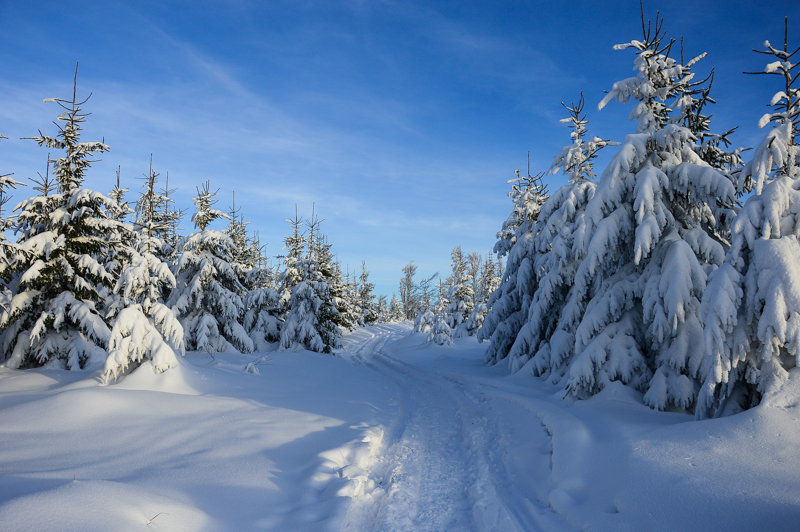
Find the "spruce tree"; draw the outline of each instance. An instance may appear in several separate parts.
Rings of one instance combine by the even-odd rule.
[[[434,274],[421,280],[418,286],[419,300],[418,298],[420,311],[417,314],[424,312],[433,310],[434,307],[433,296],[434,295],[432,282],[438,277],[439,273],[435,272]]]
[[[301,230],[303,223],[303,219],[299,218],[296,211],[295,219],[291,220],[286,220],[290,225],[292,234],[284,239],[284,248],[287,254],[283,256],[284,263],[284,267],[279,277],[278,282],[281,300],[281,305],[283,310],[283,314],[287,315],[291,309],[290,304],[292,292],[295,286],[304,279],[304,269],[301,263],[302,259],[303,251],[305,247],[306,238]]]
[[[593,160],[599,150],[608,145],[619,145],[596,137],[586,142],[587,120],[583,111],[585,103],[582,93],[577,104],[564,105],[569,114],[568,118],[560,120],[571,128],[571,144],[564,147],[561,154],[556,155],[548,173],[553,174],[560,170],[569,177],[569,182],[550,196],[541,208],[531,244],[537,287],[526,313],[524,322],[508,353],[511,371],[518,371],[531,357],[536,361],[533,370],[536,375],[551,373],[555,381],[565,372],[564,362],[569,359],[573,345],[574,332],[559,327],[561,316],[574,283],[575,273],[580,263],[574,252],[576,232],[585,212],[585,208],[595,191]]]
[[[451,329],[447,322],[445,320],[445,315],[441,314],[437,314],[434,319],[433,323],[430,328],[430,332],[426,342],[433,342],[441,346],[448,346],[453,344],[453,337]]]
[[[452,272],[448,281],[449,289],[447,296],[449,304],[445,312],[445,318],[455,337],[470,336],[477,332],[477,328],[468,328],[468,319],[474,307],[473,279],[469,270],[469,263],[462,253],[461,247],[458,246],[451,251],[451,262]]]
[[[374,289],[374,284],[368,281],[369,274],[365,266],[365,261],[362,261],[362,271],[360,277],[360,283],[358,293],[359,306],[362,314],[362,320],[365,325],[374,325],[378,320],[378,314],[375,302],[375,296],[371,293]]]
[[[81,107],[89,100],[77,101],[77,71],[76,67],[72,99],[49,99],[44,102],[54,102],[65,111],[57,117],[58,134],[53,138],[42,133],[32,139],[41,146],[64,151],[64,156],[51,160],[57,184],[56,193],[35,197],[19,203],[15,210],[19,211],[14,231],[20,235],[17,248],[10,260],[10,271],[19,279],[12,299],[0,317],[0,327],[3,331],[2,355],[8,359],[6,365],[13,368],[39,366],[52,361],[74,370],[105,361],[111,331],[103,313],[105,298],[114,288],[115,280],[104,264],[104,258],[126,246],[117,237],[125,231],[122,223],[110,217],[117,208],[116,202],[98,192],[81,188],[86,170],[91,166],[90,155],[107,151],[109,147],[101,142],[80,142],[81,128],[86,116]]]
[[[248,291],[244,301],[246,310],[243,321],[243,325],[253,341],[255,351],[264,351],[268,349],[269,344],[280,341],[280,331],[283,321],[283,312],[280,294],[276,285],[276,276],[263,257],[263,247],[257,234],[251,239],[249,256],[255,259],[255,266],[247,272],[244,283]]]
[[[109,353],[104,370],[104,377],[106,381],[119,376],[122,372],[136,367],[146,360],[151,361],[153,371],[162,372],[177,365],[176,352],[184,353],[184,329],[174,312],[163,303],[164,288],[175,288],[176,281],[167,263],[163,262],[155,255],[146,251],[141,253],[131,250],[131,254],[124,267],[115,289],[121,300],[120,310],[113,314],[113,325],[110,336]]]
[[[430,333],[433,325],[435,321],[435,314],[430,310],[421,310],[417,315],[415,319],[414,324],[413,332],[418,333],[422,333],[426,334]]]
[[[163,245],[162,249],[169,260],[174,262],[177,258],[180,252],[182,237],[179,233],[182,229],[178,227],[185,213],[185,209],[175,209],[173,205],[174,201],[170,197],[178,189],[169,189],[169,172],[166,172],[165,183],[159,194],[164,200],[161,218],[168,227],[163,233]]]
[[[116,204],[118,208],[115,212],[110,215],[113,219],[123,222],[126,221],[127,216],[133,212],[130,208],[130,204],[125,201],[125,196],[129,191],[129,189],[121,187],[120,177],[121,171],[121,167],[118,167],[116,174],[116,184],[108,194],[108,195]],[[49,188],[49,185],[41,182],[40,187]],[[46,191],[43,195],[47,195]]]
[[[229,260],[236,253],[235,246],[230,237],[223,232],[206,228],[208,224],[219,217],[229,217],[217,209],[213,209],[215,192],[211,192],[207,181],[202,188],[197,189],[198,196],[194,200],[197,209],[191,220],[199,230],[192,234],[184,244],[182,253],[175,267],[176,275],[176,287],[171,293],[167,304],[177,314],[184,329],[186,350],[217,352],[234,351],[249,353],[253,351],[253,342],[241,323],[245,309],[243,299],[247,293]]]
[[[400,280],[400,285],[399,289],[400,297],[400,303],[403,310],[404,320],[410,320],[416,317],[419,310],[419,295],[414,280],[418,267],[411,260],[407,265],[403,267],[402,271],[404,275]]]
[[[734,220],[731,231],[731,245],[723,265],[712,274],[702,301],[702,313],[705,326],[705,358],[700,373],[702,383],[695,413],[698,418],[731,414],[758,404],[765,394],[776,393],[789,377],[789,370],[800,365],[800,290],[797,285],[797,260],[800,255],[798,213],[800,209],[800,172],[797,133],[800,120],[800,89],[796,84],[798,63],[791,62],[800,49],[791,51],[788,46],[788,21],[787,17],[783,49],[773,47],[768,40],[763,51],[755,50],[773,59],[760,74],[781,76],[781,87],[769,103],[775,109],[761,118],[759,127],[774,123],[739,176],[739,183],[743,185],[749,181],[755,184],[756,194],[750,197]]]
[[[499,288],[500,284],[502,271],[501,272],[499,262],[495,263],[491,252],[486,257],[481,270],[480,281],[479,285],[480,291],[477,300],[484,304],[486,304],[493,293]]]
[[[644,402],[653,408],[664,409],[669,405],[692,410],[697,393],[703,342],[700,306],[708,275],[722,263],[726,244],[719,240],[721,216],[715,216],[719,209],[728,209],[737,197],[733,177],[726,170],[713,167],[699,156],[695,147],[698,138],[681,122],[685,108],[670,104],[683,95],[683,89],[694,78],[691,69],[698,57],[683,65],[670,57],[672,43],[663,43],[662,21],[657,17],[654,26],[643,24],[643,39],[616,46],[615,50],[634,48],[636,77],[617,82],[599,105],[600,109],[613,98],[623,103],[633,99],[637,101],[631,116],[637,120],[636,134],[629,135],[602,175],[578,228],[574,248],[580,263],[558,326],[565,334],[558,352],[566,354],[559,364],[569,364],[567,388],[574,397],[583,398],[600,391],[609,381],[618,380],[645,392]],[[551,338],[551,358],[557,348]]]
[[[385,323],[389,321],[389,306],[387,303],[387,296],[381,294],[378,298],[377,307],[378,323]]]
[[[405,314],[401,303],[393,292],[392,297],[388,311],[387,321],[394,322],[400,322],[405,321]]]
[[[299,232],[299,228],[302,224],[297,217],[292,224],[292,236],[286,239],[286,247],[289,251],[283,276],[285,290],[289,291],[288,312],[281,330],[280,350],[304,349],[331,354],[333,349],[340,347],[341,332],[336,323],[339,315],[330,286],[326,280],[332,278],[333,274],[328,245],[319,233],[319,221],[313,213],[309,225],[308,247],[306,255],[302,256],[302,243],[306,240]]]
[[[156,187],[160,174],[156,173],[152,165],[152,153],[148,172],[143,177],[143,190],[138,199],[135,210],[136,217],[134,225],[139,236],[136,248],[141,252],[152,254],[161,260],[167,260],[171,252],[171,248],[164,243],[170,227],[171,219],[166,214],[170,199],[157,192]]]
[[[14,174],[0,174],[0,274],[0,278],[9,281],[6,277],[10,274],[9,265],[9,259],[16,247],[13,243],[8,242],[4,232],[12,227],[12,221],[4,216],[2,211],[4,207],[11,199],[8,189],[16,189],[17,186],[26,184],[17,181],[10,177]],[[8,138],[0,134],[0,139],[6,139]],[[49,168],[49,154],[48,156],[48,170]]]
[[[15,189],[19,185],[25,185],[13,179],[10,174],[2,174],[0,177],[0,309],[6,310],[13,296],[13,292],[9,289],[9,284],[12,280],[12,270],[10,262],[12,255],[16,250],[16,244],[9,242],[6,238],[5,231],[11,228],[12,220],[3,215],[3,207],[10,201],[11,197],[8,192],[8,188]],[[0,139],[6,139],[8,138],[0,134]]]
[[[497,235],[498,240],[493,248],[499,257],[508,256],[506,268],[503,274],[500,287],[491,295],[487,304],[489,309],[478,335],[478,341],[490,340],[485,355],[485,361],[491,365],[506,358],[508,353],[525,321],[525,316],[537,286],[533,262],[536,256],[533,246],[536,230],[535,226],[542,206],[548,197],[545,185],[541,182],[542,174],[522,176],[517,169],[517,179],[508,181],[513,184],[509,194],[514,204],[513,210]]]

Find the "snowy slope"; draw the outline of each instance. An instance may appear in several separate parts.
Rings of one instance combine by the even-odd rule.
[[[797,530],[800,514],[800,377],[793,373],[788,392],[751,411],[723,419],[698,422],[687,414],[654,412],[642,405],[640,395],[623,386],[611,386],[587,402],[562,400],[563,391],[522,372],[511,376],[505,368],[482,365],[484,345],[463,337],[447,348],[430,344],[406,325],[386,324],[348,334],[339,357],[302,351],[268,353],[254,375],[243,370],[254,355],[188,353],[178,367],[157,376],[145,367],[109,386],[100,386],[96,374],[48,369],[0,371],[0,517],[3,530],[451,530]]]

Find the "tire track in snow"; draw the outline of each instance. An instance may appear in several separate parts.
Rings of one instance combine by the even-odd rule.
[[[490,404],[482,394],[482,386],[421,369],[392,357],[384,350],[388,342],[400,335],[395,327],[367,340],[354,351],[360,360],[395,384],[401,399],[398,415],[384,434],[380,455],[370,467],[370,477],[382,493],[355,498],[345,523],[345,530],[563,530],[566,524],[550,511],[546,504],[531,501],[514,490],[503,463],[502,435]]]

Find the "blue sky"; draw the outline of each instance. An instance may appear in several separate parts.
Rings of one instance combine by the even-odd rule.
[[[45,170],[46,151],[18,137],[54,132],[55,105],[41,103],[44,98],[69,96],[75,63],[79,61],[78,95],[93,93],[83,140],[105,140],[112,148],[91,170],[85,185],[105,192],[112,187],[117,166],[133,198],[152,153],[155,170],[169,177],[179,206],[191,208],[195,187],[207,180],[220,191],[218,207],[227,210],[233,190],[238,204],[272,257],[280,253],[296,203],[301,216],[310,216],[313,203],[340,261],[356,270],[365,259],[377,292],[389,295],[396,290],[403,264],[415,260],[420,276],[449,271],[449,252],[456,245],[486,254],[510,208],[507,180],[524,167],[530,149],[532,171],[547,170],[553,157],[569,140],[561,101],[576,101],[581,90],[586,94],[590,133],[618,141],[633,130],[629,106],[613,103],[599,113],[595,106],[614,82],[632,75],[633,51],[612,51],[612,45],[641,37],[638,2],[531,2],[273,1],[201,1],[181,2],[0,2],[0,132],[10,138],[0,143],[1,170],[23,180]],[[752,147],[764,135],[755,125],[778,86],[774,77],[742,75],[743,70],[760,70],[765,60],[750,51],[764,42],[783,43],[783,16],[790,16],[790,44],[800,45],[800,1],[644,3],[648,18],[660,8],[669,35],[685,41],[685,55],[710,54],[695,69],[700,75],[716,68],[713,128],[720,132],[739,124],[735,144]],[[548,178],[552,190],[565,182],[557,176]]]

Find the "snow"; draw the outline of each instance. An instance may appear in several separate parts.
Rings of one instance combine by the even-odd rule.
[[[800,513],[800,369],[792,369],[782,393],[767,395],[760,406],[732,416],[700,422],[684,413],[655,411],[642,404],[640,392],[611,381],[596,395],[582,402],[566,397],[561,387],[531,376],[525,369],[513,375],[505,365],[484,366],[482,345],[473,337],[457,338],[452,346],[436,346],[404,323],[379,325],[346,333],[336,357],[302,350],[253,354],[188,352],[170,371],[154,373],[151,361],[109,385],[101,385],[102,369],[70,371],[51,366],[21,371],[0,367],[0,518],[4,530],[216,530],[727,530],[794,530]]]

